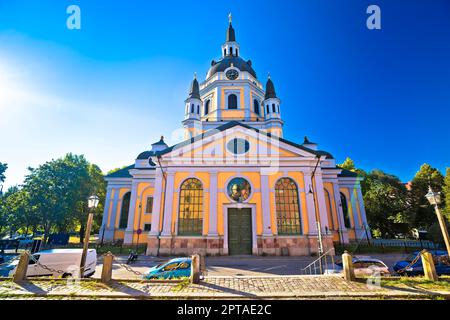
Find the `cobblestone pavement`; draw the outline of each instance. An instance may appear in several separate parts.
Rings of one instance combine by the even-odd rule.
[[[209,276],[262,276],[285,275],[302,275],[301,270],[310,263],[316,259],[316,257],[303,256],[301,257],[269,257],[247,256],[222,256],[218,257],[206,257],[207,270],[206,274]],[[130,265],[134,270],[143,273],[151,267],[171,258],[144,256],[139,256],[138,261],[134,262]],[[120,256],[115,259],[113,270],[113,278],[118,279],[139,279],[140,276],[132,273],[121,266],[120,264],[126,263],[127,256]],[[371,256],[383,260],[391,269],[395,262],[406,256],[403,254],[377,254]],[[102,259],[100,255],[94,278],[100,278],[102,266]],[[341,259],[337,255],[336,260]]]
[[[165,299],[169,298],[182,299],[222,299],[226,298],[230,299],[290,298],[304,299],[309,298],[335,298],[390,297],[395,298],[411,296],[416,297],[427,295],[435,295],[440,293],[416,289],[394,289],[377,287],[370,289],[365,282],[348,282],[338,276],[267,276],[265,277],[207,277],[199,284],[191,284],[187,282],[180,282],[116,281],[106,285],[94,280],[83,280],[78,283],[61,280],[41,280],[37,279],[19,284],[14,283],[10,280],[0,281],[0,298],[6,298],[14,296],[35,297],[89,297],[94,299],[111,298]]]

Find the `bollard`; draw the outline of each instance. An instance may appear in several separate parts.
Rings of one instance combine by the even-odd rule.
[[[26,279],[27,272],[30,256],[28,251],[25,251],[25,252],[21,254],[20,259],[18,264],[14,275],[13,276],[13,280],[14,282],[18,282],[25,281]]]
[[[421,257],[424,273],[425,278],[428,280],[434,281],[438,281],[438,275],[437,275],[434,263],[432,254],[428,252],[424,249],[421,253]]]
[[[104,255],[103,268],[102,266],[101,282],[103,283],[107,283],[111,281],[112,277],[112,269],[114,257],[112,253],[110,252],[108,252],[108,253]]]
[[[346,250],[342,256],[342,258],[344,275],[344,279],[348,281],[355,281],[356,278],[353,266],[352,257]]]
[[[198,254],[195,254],[191,256],[191,278],[190,276],[191,283],[196,284],[198,284],[200,280],[200,258]]]
[[[206,273],[206,257],[204,253],[200,254],[200,270],[201,274],[205,275]]]

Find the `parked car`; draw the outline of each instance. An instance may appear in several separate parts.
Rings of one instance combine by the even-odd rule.
[[[32,255],[29,261],[27,273],[27,277],[44,276],[66,277],[71,276],[75,276],[78,271],[81,261],[82,249],[52,249],[38,252]],[[97,254],[95,249],[89,249],[86,256],[86,267],[84,271],[84,277],[90,277],[95,273],[95,269],[97,262]],[[0,277],[10,277],[14,275],[19,261],[18,258],[7,263],[0,267]]]
[[[391,276],[388,266],[382,261],[368,256],[355,256],[352,260],[354,268],[355,274],[357,276],[371,276],[375,274],[379,274],[381,276]],[[343,266],[342,261],[337,263],[333,266],[327,266],[323,274],[339,274],[343,273]]]
[[[414,264],[410,265],[414,260],[420,253],[420,251],[416,251],[408,256],[403,260],[399,261],[395,264],[393,268],[395,272],[401,275],[414,276],[423,275],[424,273],[421,257]],[[437,274],[440,275],[450,275],[450,259],[448,255],[447,251],[439,250],[428,250],[433,256],[433,258]]]
[[[143,278],[146,279],[157,279],[161,278],[168,279],[173,279],[185,277],[190,277],[191,273],[191,258],[175,258],[165,263],[152,267],[148,271],[144,273]]]

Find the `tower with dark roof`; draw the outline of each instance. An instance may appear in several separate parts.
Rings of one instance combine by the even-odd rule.
[[[196,74],[195,74],[191,84],[188,96],[185,102],[185,115],[184,119],[183,124],[185,131],[185,140],[201,133],[201,112],[203,105],[200,95],[200,89]]]

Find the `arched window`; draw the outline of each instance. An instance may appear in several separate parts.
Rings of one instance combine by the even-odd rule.
[[[324,188],[324,192],[326,205],[328,220],[328,228],[331,230],[335,230],[334,226],[333,215],[332,207],[331,202],[331,198],[329,193],[327,189]]]
[[[194,104],[191,104],[191,113],[194,113]]]
[[[202,183],[198,179],[190,178],[183,182],[180,189],[179,214],[178,225],[178,235],[202,235],[203,225],[203,192]]]
[[[270,110],[269,105],[266,105],[266,113],[269,114],[270,112]]]
[[[233,55],[233,47],[230,47],[230,55]]]
[[[238,56],[238,49],[236,47],[235,52],[236,56]]]
[[[209,113],[210,101],[211,100],[207,100],[204,107],[204,114],[207,115]]]
[[[200,114],[200,107],[201,106],[197,105],[197,114]]]
[[[125,194],[122,201],[122,205],[120,218],[119,223],[119,229],[126,229],[128,224],[128,220],[130,203],[131,192],[129,192]]]
[[[346,228],[350,229],[351,227],[351,225],[349,213],[347,200],[345,195],[341,192],[340,194],[342,207],[344,219],[344,223]]]
[[[298,191],[297,186],[293,180],[289,178],[282,178],[275,184],[275,197],[277,220],[278,235],[301,234],[301,224],[299,204]]]
[[[226,49],[224,49],[224,56],[226,56]]]
[[[275,113],[276,111],[275,104],[272,104],[272,112]]]
[[[259,101],[256,99],[254,99],[254,112],[259,115],[260,113],[260,108]]]
[[[238,105],[237,100],[238,102],[237,97],[235,94],[232,94],[228,95],[228,109],[237,109]]]

